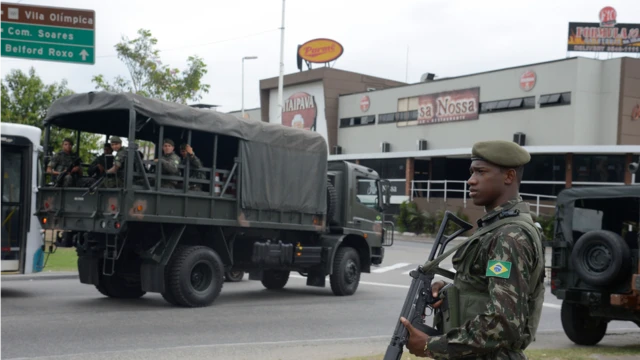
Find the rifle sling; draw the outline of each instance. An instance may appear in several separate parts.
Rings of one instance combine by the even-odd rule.
[[[421,266],[422,271],[426,273],[438,267],[438,266],[443,260],[463,246],[483,235],[490,231],[494,230],[499,227],[506,224],[510,223],[515,219],[510,219],[513,217],[521,217],[518,211],[504,211],[501,215],[500,219],[486,226],[481,228],[466,240],[446,251],[442,254],[431,261],[426,262],[425,264]]]

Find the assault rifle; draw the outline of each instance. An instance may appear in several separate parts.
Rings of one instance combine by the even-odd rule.
[[[432,308],[433,304],[440,300],[440,296],[434,298],[431,289],[432,283],[436,273],[452,279],[454,274],[437,266],[439,262],[432,263],[435,258],[442,255],[447,244],[457,236],[473,228],[472,225],[457,217],[453,213],[446,211],[427,262],[410,272],[411,282],[400,316],[406,318],[414,327],[430,336],[443,335],[442,329],[429,326],[424,323],[425,312],[427,307],[437,312],[442,310]],[[402,322],[398,319],[396,327],[385,354],[384,360],[399,360],[403,352],[403,348],[408,341],[408,331]],[[461,228],[447,236],[444,234],[451,220]],[[440,290],[441,292],[451,284]]]
[[[93,184],[89,186],[88,190],[81,196],[83,197],[87,195],[87,194],[91,194],[95,193],[95,192],[99,186],[105,179],[108,174],[106,172],[98,178]]]
[[[62,186],[65,177],[69,174],[70,174],[74,167],[79,166],[81,165],[81,161],[82,161],[80,157],[76,157],[74,161],[69,166],[69,167],[59,174],[56,179],[54,183],[54,187],[58,187]]]

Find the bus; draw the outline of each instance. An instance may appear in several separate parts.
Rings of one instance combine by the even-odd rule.
[[[40,145],[41,129],[33,126],[2,122],[0,130],[1,144],[1,171],[2,175],[1,184],[2,205],[1,214],[2,221],[1,232],[1,274],[28,274],[41,272],[44,266],[44,234],[36,215],[36,196],[38,189],[39,179],[41,175],[40,156],[42,149]]]

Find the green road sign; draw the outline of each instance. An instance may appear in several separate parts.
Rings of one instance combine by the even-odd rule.
[[[1,7],[1,40],[1,56],[50,61],[58,61],[85,64],[95,64],[95,11],[87,10],[37,6],[2,2]]]

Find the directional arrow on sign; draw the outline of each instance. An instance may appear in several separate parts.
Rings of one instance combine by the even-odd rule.
[[[81,56],[83,61],[85,61],[87,56],[89,56],[89,53],[84,49],[80,52],[80,56]]]

